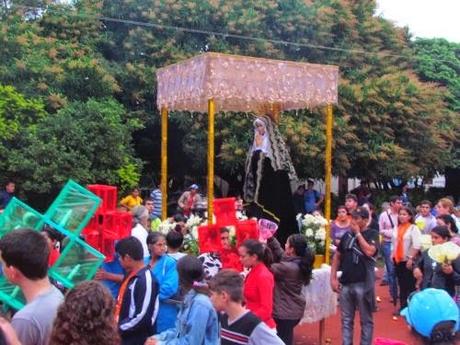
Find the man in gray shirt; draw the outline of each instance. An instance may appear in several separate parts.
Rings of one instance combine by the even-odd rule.
[[[47,275],[49,250],[47,240],[39,232],[28,229],[20,229],[8,233],[0,239],[0,257],[5,277],[12,283],[18,285],[21,289],[27,302],[26,306],[15,314],[12,320],[12,325],[15,330],[22,345],[48,345],[53,323],[59,306],[63,299],[61,292],[54,287],[50,282]]]

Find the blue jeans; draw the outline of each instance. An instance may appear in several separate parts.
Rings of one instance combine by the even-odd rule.
[[[383,241],[381,245],[381,249],[383,256],[387,274],[387,278],[389,289],[389,293],[395,304],[398,297],[398,290],[395,273],[393,261],[391,255],[391,242],[387,241]]]

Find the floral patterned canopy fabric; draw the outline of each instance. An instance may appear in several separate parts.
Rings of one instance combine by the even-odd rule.
[[[338,95],[338,67],[332,66],[231,55],[216,53],[206,53],[181,62],[157,70],[158,89],[157,98],[158,109],[165,107],[170,111],[186,111],[207,112],[207,104],[209,99],[214,99],[218,111],[264,112],[264,108],[275,107],[280,111],[315,107],[321,105],[337,103]]]

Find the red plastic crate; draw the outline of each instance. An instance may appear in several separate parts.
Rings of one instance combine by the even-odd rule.
[[[91,233],[85,234],[85,240],[90,246],[99,251],[101,251],[102,247],[102,245],[101,240],[102,240],[101,236],[98,232],[95,232]]]
[[[236,231],[237,247],[238,249],[244,241],[248,239],[254,239],[258,240],[259,236],[259,234],[257,226],[257,221],[253,219],[238,222],[236,227]]]
[[[84,229],[83,228],[82,234],[85,235],[95,233],[99,233],[100,231],[99,227],[98,216],[96,215],[92,217]]]
[[[221,227],[230,225],[234,225],[237,223],[236,212],[236,206],[235,204],[236,200],[233,196],[232,198],[223,198],[215,199],[213,202],[214,209],[214,213],[216,218],[216,223]]]
[[[106,239],[102,238],[101,245],[101,253],[103,253],[105,257],[105,262],[108,262],[113,260],[115,255],[115,242],[117,241],[110,239]]]
[[[97,208],[96,214],[100,214],[109,211],[115,211],[117,204],[117,187],[108,185],[103,185],[95,184],[93,185],[87,185],[87,189],[102,199],[102,202],[98,209]]]
[[[215,224],[211,225],[203,225],[198,227],[198,234],[200,253],[215,252],[219,252],[222,248],[220,234],[220,226]]]
[[[116,211],[112,211],[100,215],[101,221],[101,229],[104,239],[108,239],[117,240],[126,237],[130,236],[132,227],[132,215],[128,212]]]

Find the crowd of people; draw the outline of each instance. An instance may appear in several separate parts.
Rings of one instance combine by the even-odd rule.
[[[333,290],[340,294],[339,301],[341,307],[343,344],[352,344],[355,311],[359,311],[361,326],[361,344],[372,344],[373,324],[373,313],[378,310],[376,302],[378,298],[375,294],[375,269],[379,252],[383,260],[385,272],[381,285],[388,285],[390,298],[395,307],[393,316],[397,317],[407,307],[411,294],[417,291],[432,288],[445,290],[452,298],[459,300],[457,295],[460,285],[460,256],[448,261],[438,262],[430,257],[427,246],[445,243],[450,241],[458,245],[459,236],[458,232],[460,219],[452,199],[446,197],[439,200],[433,209],[431,201],[423,200],[414,208],[410,205],[406,196],[394,195],[383,206],[380,214],[376,216],[374,208],[368,201],[360,206],[357,195],[350,194],[345,197],[345,205],[337,207],[337,218],[331,223],[331,243],[337,248],[332,262],[331,283]],[[452,327],[437,340],[451,339],[456,331]],[[341,271],[341,277],[337,278],[337,271]]]
[[[0,258],[4,277],[20,287],[28,304],[13,315],[10,323],[0,318],[0,327],[7,344],[17,345],[92,344],[124,345],[183,344],[194,345],[223,344],[294,344],[294,329],[303,317],[306,302],[302,290],[312,278],[314,256],[304,235],[297,233],[288,236],[284,246],[273,236],[264,241],[249,238],[236,248],[232,243],[228,226],[220,229],[221,249],[214,253],[205,253],[197,257],[183,252],[184,237],[188,230],[185,225],[186,217],[190,216],[199,197],[197,185],[193,185],[181,197],[179,205],[181,212],[171,219],[178,224],[166,234],[154,230],[161,214],[161,192],[154,190],[151,196],[142,201],[136,189],[120,203],[132,213],[134,222],[131,235],[116,242],[114,259],[103,264],[92,281],[85,282],[68,291],[49,279],[46,271],[56,261],[63,243],[62,235],[46,226],[41,233],[28,229],[15,230],[0,238]],[[330,287],[339,294],[343,344],[352,344],[355,314],[360,313],[361,344],[372,344],[374,323],[372,314],[378,310],[375,291],[377,263],[381,255],[385,270],[384,284],[388,284],[390,297],[395,306],[395,316],[407,306],[408,297],[415,291],[430,288],[443,289],[454,298],[460,289],[460,258],[444,263],[435,262],[423,246],[423,236],[430,236],[433,246],[451,241],[459,245],[458,220],[452,199],[441,198],[433,209],[429,201],[424,200],[413,210],[401,196],[392,196],[379,214],[367,199],[360,206],[360,197],[348,193],[342,206],[337,207],[336,217],[331,223],[331,247],[333,254]],[[308,186],[296,190],[293,201],[304,212],[317,212],[323,198],[308,181]],[[205,263],[209,256],[219,261],[215,270],[209,270]]]

